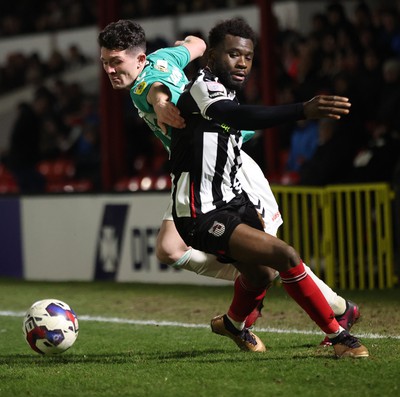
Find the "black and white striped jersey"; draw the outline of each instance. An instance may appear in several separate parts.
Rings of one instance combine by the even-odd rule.
[[[205,68],[199,72],[198,77],[186,87],[177,104],[186,123],[186,127],[182,129],[174,129],[172,134],[171,151],[173,213],[175,217],[190,217],[194,218],[225,205],[242,192],[241,185],[237,178],[237,172],[241,165],[241,158],[240,151],[242,143],[242,137],[240,131],[229,126],[218,122],[207,117],[206,112],[209,106],[218,101],[237,101],[235,92],[227,90],[212,73],[209,69]]]

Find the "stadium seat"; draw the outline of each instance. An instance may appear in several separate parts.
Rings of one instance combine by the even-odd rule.
[[[148,191],[155,190],[159,191],[170,190],[171,186],[171,179],[169,175],[161,175],[157,177],[148,175],[141,177],[125,177],[120,179],[114,186],[114,191],[119,192],[127,192]]]
[[[89,192],[93,190],[93,185],[91,181],[87,180],[68,180],[70,181],[48,182],[46,189],[47,193],[80,193]]]
[[[75,173],[75,165],[73,160],[61,158],[62,159],[46,160],[39,163],[38,169],[46,179],[46,192],[51,193],[62,193],[85,192],[93,191],[93,183],[87,179],[74,179]]]
[[[14,177],[11,172],[7,169],[7,167],[2,164],[0,164],[0,194],[6,194],[11,193],[16,194],[14,193],[19,193],[19,188],[17,183]]]
[[[117,192],[125,192],[132,191],[130,192],[138,191],[140,188],[140,178],[136,177],[124,177],[119,180],[114,186],[114,190]]]
[[[56,159],[54,160],[44,160],[38,164],[38,169],[45,177],[48,182],[64,181],[67,180],[72,179],[75,173],[75,166],[73,161],[69,159]]]
[[[158,177],[157,177],[155,181],[154,186],[155,189],[160,191],[169,190],[171,189],[171,177],[168,175],[162,175]]]

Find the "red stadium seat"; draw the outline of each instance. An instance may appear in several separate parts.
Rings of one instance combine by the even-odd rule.
[[[0,164],[0,194],[15,193],[19,193],[19,188],[17,183],[12,173],[2,164]]]
[[[161,190],[162,191],[171,189],[171,179],[169,175],[162,175],[156,178],[156,179],[154,188],[157,190]]]
[[[53,160],[45,160],[39,163],[38,168],[39,172],[43,174],[48,182],[58,181],[62,181],[72,179],[75,173],[75,166],[73,161],[69,159],[57,159]]]
[[[74,179],[75,171],[75,165],[73,160],[69,159],[59,158],[60,159],[49,160],[45,160],[39,163],[38,168],[39,172],[46,178],[46,191],[50,193],[73,192],[84,192],[91,191],[93,188],[92,182],[85,180],[78,180]]]
[[[55,181],[51,182],[48,182],[46,190],[50,193],[80,193],[89,192],[93,190],[93,185],[91,181],[87,180],[68,180],[70,181],[59,182]]]
[[[132,191],[130,192],[138,191],[140,188],[140,178],[136,177],[127,177],[120,179],[114,186],[114,190],[118,192],[125,192]]]

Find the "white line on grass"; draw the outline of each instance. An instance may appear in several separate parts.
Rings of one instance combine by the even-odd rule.
[[[79,315],[78,320],[100,322],[139,325],[164,326],[169,326],[187,328],[210,328],[209,324],[201,324],[187,323],[168,321],[142,320],[135,320],[112,317],[108,317],[84,315]],[[276,328],[270,327],[265,328],[255,327],[258,332],[277,333],[281,333],[285,334],[290,333],[300,334],[321,335],[321,331]],[[400,335],[385,335],[370,333],[357,333],[357,336],[362,338],[381,339],[400,339]],[[26,312],[6,311],[0,311],[0,316],[7,317],[23,317]]]

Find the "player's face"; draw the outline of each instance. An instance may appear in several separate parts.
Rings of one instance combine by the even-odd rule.
[[[103,67],[109,78],[112,86],[115,89],[125,89],[129,90],[134,84],[137,77],[142,70],[143,69],[146,58],[145,54],[139,51],[138,52],[134,52],[127,50],[112,50],[101,47],[101,54],[100,59],[102,63]]]
[[[247,80],[251,71],[254,54],[254,45],[252,40],[227,34],[220,48],[213,51],[212,56],[212,63],[211,68],[214,73],[226,87],[235,90],[241,89]]]

